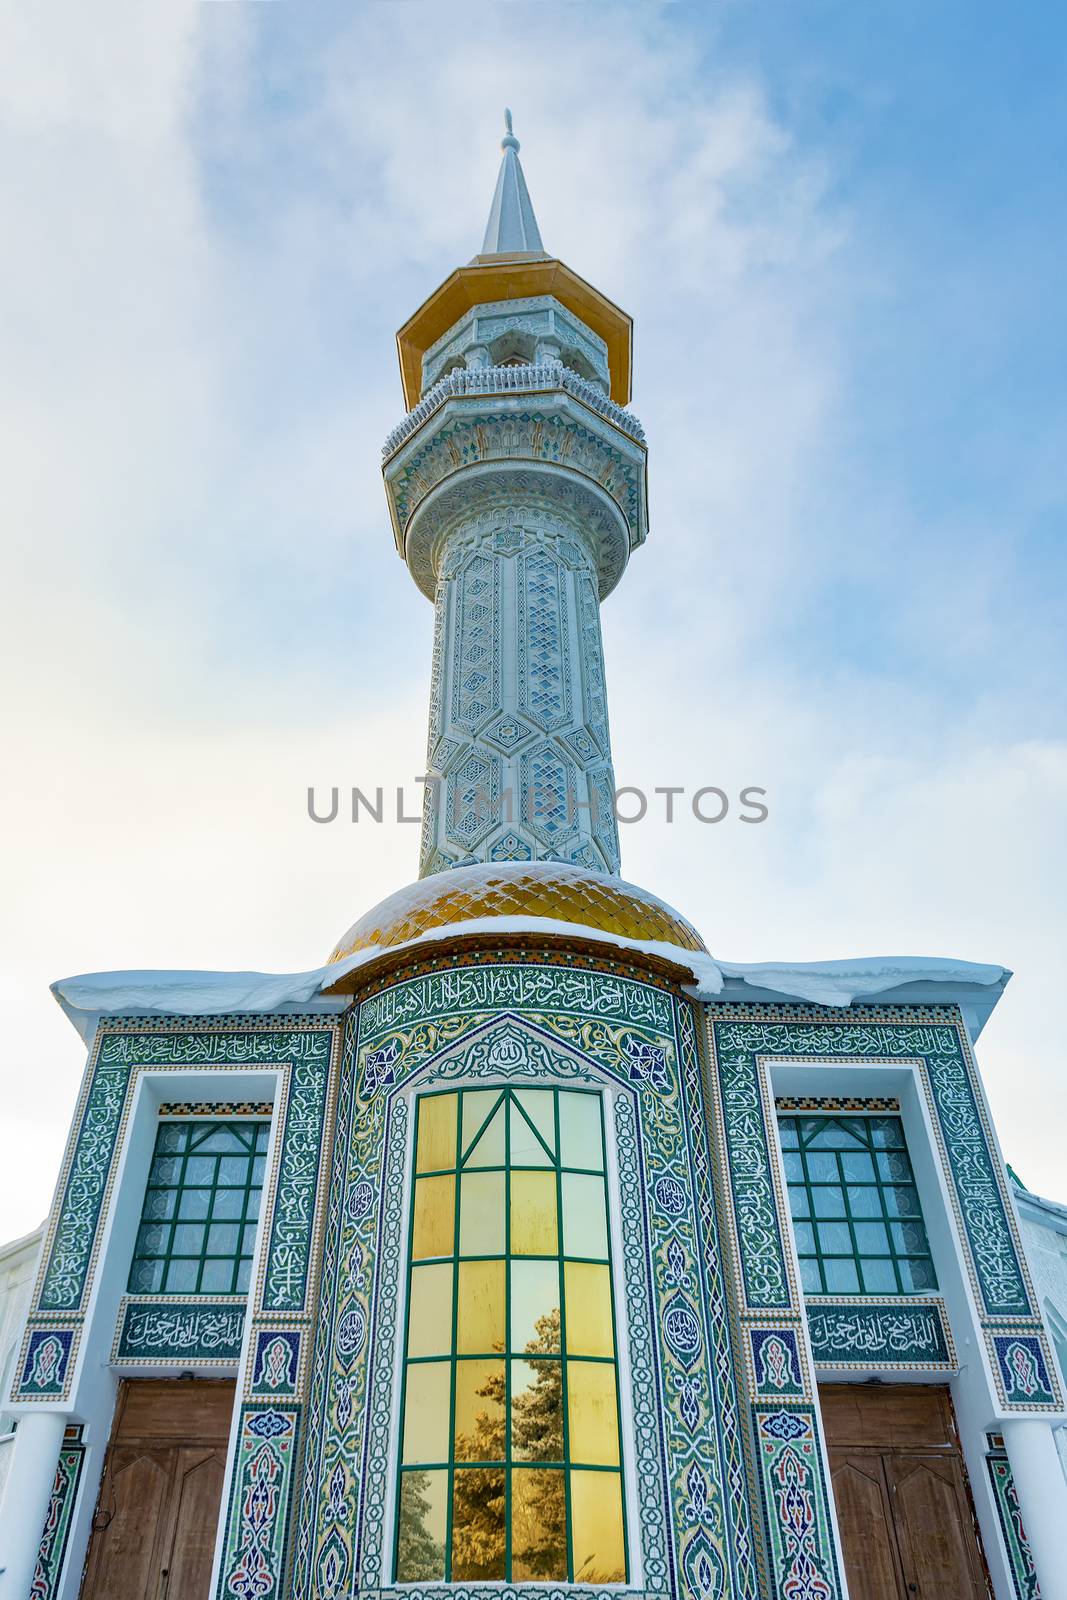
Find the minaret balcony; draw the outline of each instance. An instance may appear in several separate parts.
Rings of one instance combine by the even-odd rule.
[[[488,512],[505,499],[538,500],[579,518],[596,551],[601,599],[618,581],[630,553],[647,535],[646,445],[639,420],[605,395],[600,388],[555,359],[532,363],[457,368],[436,382],[387,439],[383,451],[383,472],[397,547],[423,592],[432,600],[436,583],[434,551],[458,519],[468,519],[480,501]]]

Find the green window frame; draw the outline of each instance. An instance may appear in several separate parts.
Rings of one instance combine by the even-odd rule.
[[[805,1294],[906,1295],[937,1291],[937,1280],[900,1116],[871,1115],[821,1116],[779,1116],[778,1125],[802,1283]]]
[[[396,1582],[541,1582],[627,1582],[629,1569],[603,1096],[595,1090],[548,1087],[430,1090],[416,1099],[394,1551]]]
[[[246,1293],[249,1287],[270,1129],[268,1120],[160,1118],[128,1280],[128,1293],[207,1295]]]

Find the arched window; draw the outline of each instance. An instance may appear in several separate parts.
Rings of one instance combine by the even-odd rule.
[[[620,1447],[616,1332],[608,1219],[602,1098],[594,1089],[498,1088],[427,1092],[417,1102],[396,1541],[396,1581],[624,1583],[627,1571]]]

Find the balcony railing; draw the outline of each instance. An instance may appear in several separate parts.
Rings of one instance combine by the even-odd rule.
[[[637,442],[645,444],[644,430],[635,415],[620,407],[595,386],[558,361],[544,363],[457,369],[436,382],[386,439],[382,449],[383,458],[388,459],[438,409],[450,398],[523,392],[564,391],[571,394]]]

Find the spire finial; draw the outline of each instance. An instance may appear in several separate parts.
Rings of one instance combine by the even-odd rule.
[[[520,145],[514,134],[511,109],[505,108],[505,134],[501,142],[503,157],[481,254],[485,255],[518,253],[543,254],[543,245],[518,157]]]

